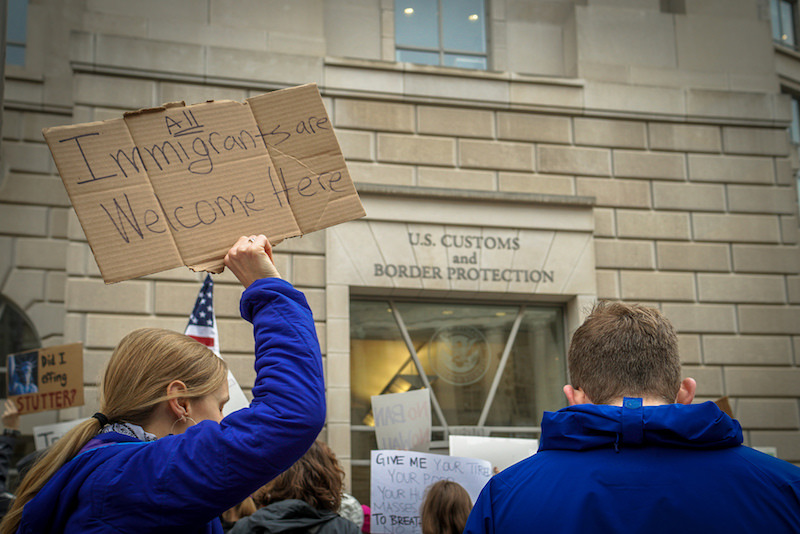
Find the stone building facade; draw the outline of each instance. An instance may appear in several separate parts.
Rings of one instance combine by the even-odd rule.
[[[364,219],[284,242],[275,249],[278,269],[307,295],[314,312],[325,360],[329,409],[325,434],[362,497],[369,425],[353,407],[369,395],[387,391],[408,373],[399,368],[376,382],[362,371],[398,347],[405,363],[409,341],[428,364],[405,388],[437,379],[434,439],[443,444],[450,426],[492,426],[491,435],[536,435],[537,415],[525,415],[521,404],[533,398],[539,411],[564,406],[558,392],[566,377],[564,348],[590,302],[601,298],[655,304],[679,330],[684,373],[697,379],[699,401],[728,395],[749,445],[775,447],[779,457],[800,464],[800,252],[798,248],[797,153],[787,133],[793,113],[791,91],[800,90],[800,54],[772,39],[770,3],[762,0],[486,0],[484,12],[487,70],[396,62],[398,0],[28,0],[24,65],[6,65],[0,188],[0,290],[6,304],[28,319],[40,343],[84,342],[86,407],[26,417],[23,426],[93,414],[99,373],[121,335],[136,327],[157,325],[182,331],[203,276],[183,268],[105,287],[40,132],[43,127],[116,118],[125,111],[177,100],[242,99],[276,89],[310,82],[317,83],[368,215]],[[253,382],[251,329],[238,318],[239,287],[227,272],[216,277],[216,305],[223,355],[246,390]],[[452,362],[433,352],[444,334],[479,340],[481,376],[467,379],[443,374]],[[510,320],[488,333],[478,321],[459,332],[421,325],[452,314],[451,305]],[[503,346],[513,328],[526,332],[527,349]],[[500,374],[508,368],[538,376],[525,385]],[[376,345],[389,324],[397,346]],[[395,322],[374,325],[373,306]],[[516,417],[493,413],[486,395]],[[458,407],[469,405],[475,418],[460,419]],[[473,386],[469,399],[458,388],[470,381]]]

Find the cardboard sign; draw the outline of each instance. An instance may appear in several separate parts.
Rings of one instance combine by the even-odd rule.
[[[37,451],[45,449],[54,443],[75,426],[87,420],[86,418],[70,421],[46,425],[34,426],[33,431],[35,447]]]
[[[388,394],[371,397],[377,444],[379,449],[393,449],[427,451],[430,445],[431,437],[431,413],[430,392],[427,388],[402,393]]]
[[[7,362],[7,384],[9,398],[13,400],[18,410],[21,414],[68,408],[83,405],[84,401],[83,378],[83,347],[81,343],[56,346],[9,355]]]
[[[316,85],[308,84],[253,97],[243,103],[232,101],[209,102],[187,106],[180,102],[128,113],[119,119],[43,129],[43,133],[106,284],[186,265],[195,270],[222,272],[224,254],[241,235],[264,234],[274,243],[365,216]]]
[[[516,463],[536,453],[538,449],[538,440],[531,439],[449,435],[449,450],[451,455],[479,458],[490,462],[494,473],[499,472]]]
[[[371,521],[370,525],[372,533],[421,533],[420,510],[427,487],[440,480],[452,480],[464,486],[474,504],[483,487],[491,477],[491,468],[489,462],[479,459],[448,456],[426,453],[391,450],[371,451]]]

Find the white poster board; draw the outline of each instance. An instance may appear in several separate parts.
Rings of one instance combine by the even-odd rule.
[[[71,429],[89,418],[83,418],[76,420],[46,425],[34,426],[33,431],[35,446],[36,451],[43,450],[53,444]]]
[[[421,389],[402,393],[388,394],[371,397],[376,436],[378,449],[392,449],[425,451],[429,449],[431,438],[431,413],[430,390],[426,389]]]
[[[372,450],[371,458],[371,532],[389,534],[421,534],[420,510],[427,487],[440,480],[452,480],[464,486],[474,504],[483,487],[491,477],[491,467],[489,462],[480,459],[457,457],[410,451],[390,450]]]
[[[491,462],[493,472],[498,472],[536,453],[538,449],[538,440],[534,439],[509,438],[474,436],[458,436],[450,435],[449,440],[450,454],[454,456],[464,456],[478,458]]]

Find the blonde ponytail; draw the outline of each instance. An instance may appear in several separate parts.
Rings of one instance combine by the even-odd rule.
[[[100,410],[109,420],[144,425],[158,404],[170,398],[166,393],[168,384],[174,380],[182,380],[187,389],[179,395],[183,398],[199,398],[210,394],[220,388],[227,379],[227,365],[205,346],[187,336],[163,329],[143,328],[131,332],[120,341],[107,364],[101,387]],[[44,456],[37,461],[24,478],[17,491],[15,500],[0,524],[0,534],[14,534],[18,529],[25,505],[36,496],[54,474],[66,463],[76,456],[85,445],[100,432],[102,426],[96,418],[90,418],[69,431],[52,446]]]

